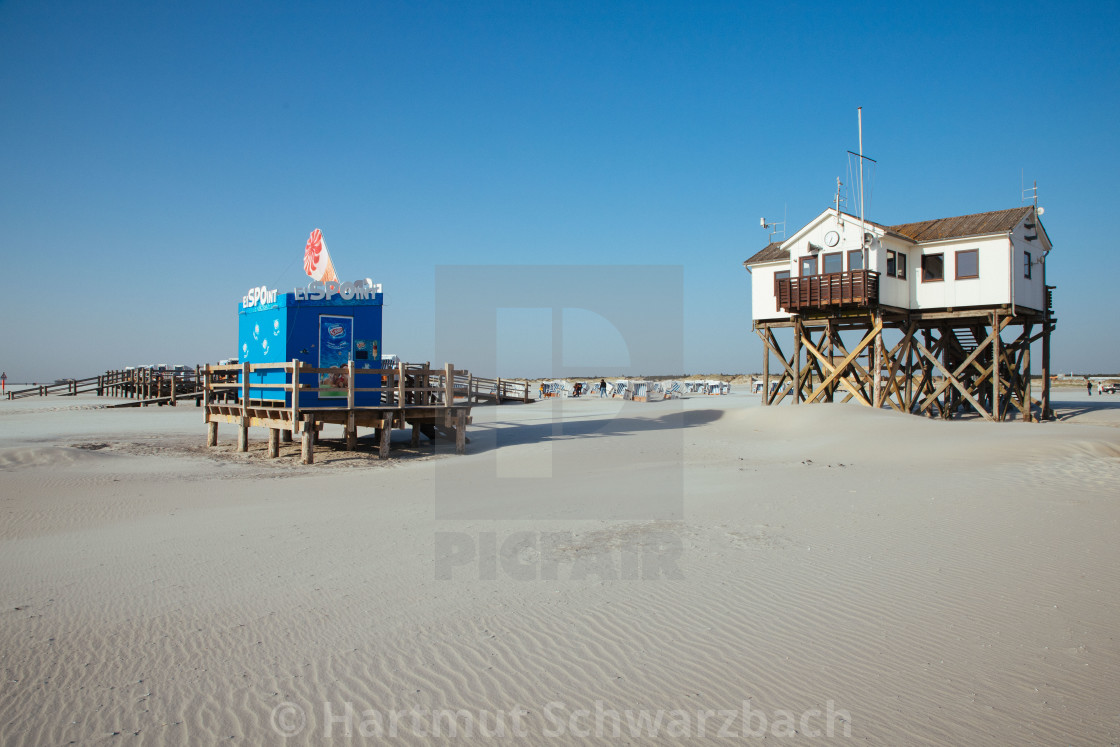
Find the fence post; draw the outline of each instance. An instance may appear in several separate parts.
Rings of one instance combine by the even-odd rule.
[[[445,366],[445,376],[444,387],[445,407],[450,407],[454,402],[454,371],[453,364],[447,363]]]
[[[397,401],[397,407],[402,408],[406,405],[406,388],[405,365],[403,361],[398,361]]]
[[[301,361],[298,359],[292,359],[292,423],[291,432],[292,436],[299,432],[300,426],[299,401],[300,379],[300,369]]]

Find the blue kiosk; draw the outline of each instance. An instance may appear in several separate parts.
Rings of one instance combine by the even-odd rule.
[[[290,362],[297,359],[304,365],[315,368],[344,368],[352,359],[357,369],[381,368],[383,295],[379,286],[366,280],[353,283],[313,283],[285,295],[263,287],[251,289],[239,305],[239,362],[253,364]],[[346,406],[347,383],[343,374],[300,374],[300,385],[321,390],[301,393],[298,406],[302,408]],[[291,393],[278,386],[289,382],[283,369],[253,371],[249,384],[251,400],[275,401],[291,408]],[[355,392],[355,406],[366,407],[381,405],[381,392]]]

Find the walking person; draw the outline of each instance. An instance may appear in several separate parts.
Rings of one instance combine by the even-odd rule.
[[[1091,381],[1092,380],[1088,379],[1086,380],[1088,396],[1092,397],[1092,386]]]
[[[600,398],[605,398],[607,390],[607,385],[605,379],[601,379],[599,384],[600,394]]]

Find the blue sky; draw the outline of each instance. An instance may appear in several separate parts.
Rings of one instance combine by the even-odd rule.
[[[1055,369],[1120,371],[1116,342],[1113,290],[1120,262],[1113,233],[1117,184],[1120,57],[1113,36],[1120,14],[1116,3],[897,4],[593,3],[64,3],[0,1],[0,214],[6,282],[0,302],[0,365],[14,381],[88,375],[125,364],[210,362],[236,353],[236,303],[251,285],[287,288],[304,283],[299,259],[309,230],[320,227],[342,277],[371,276],[386,288],[385,349],[415,361],[434,358],[436,267],[451,264],[683,265],[684,365],[688,372],[759,371],[761,346],[750,328],[749,278],[740,263],[768,241],[758,217],[779,218],[786,209],[792,231],[827,207],[857,142],[856,107],[863,106],[865,152],[878,161],[867,217],[890,224],[1020,205],[1020,178],[1038,182],[1046,229],[1056,245],[1047,270],[1061,320],[1053,351]],[[614,336],[587,330],[589,354],[615,361]]]

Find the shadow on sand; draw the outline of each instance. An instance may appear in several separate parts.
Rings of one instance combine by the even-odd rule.
[[[471,452],[480,453],[502,446],[592,438],[627,436],[644,432],[678,430],[703,426],[717,421],[725,414],[725,410],[706,409],[691,411],[676,411],[649,417],[619,416],[621,417],[576,420],[548,419],[538,423],[512,423],[498,422],[473,426],[469,432],[474,433]]]
[[[1087,414],[1112,411],[1120,411],[1120,401],[1113,401],[1107,400],[1102,397],[1096,401],[1051,401],[1051,406],[1058,420],[1068,420]]]

